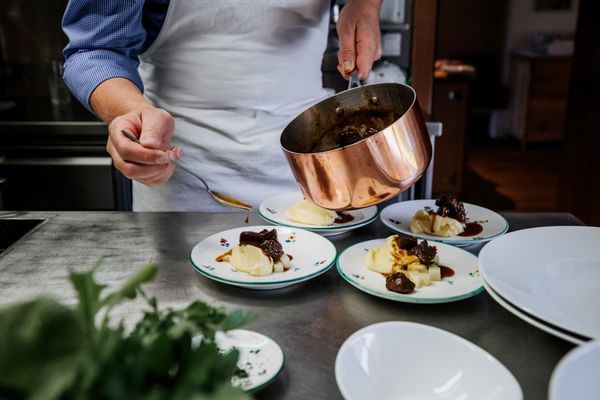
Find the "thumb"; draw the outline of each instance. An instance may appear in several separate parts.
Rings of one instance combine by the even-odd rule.
[[[174,124],[172,116],[164,110],[158,109],[144,110],[141,115],[142,127],[140,137],[141,144],[148,148],[167,150],[170,146],[170,140],[173,134]]]
[[[142,131],[140,137],[140,142],[144,147],[156,149],[160,148],[161,143],[162,141],[159,132],[153,127],[145,127]]]
[[[338,60],[342,70],[346,74],[350,75],[355,68],[356,53],[355,46],[355,29],[343,29],[338,32],[340,43],[340,48],[338,54]]]

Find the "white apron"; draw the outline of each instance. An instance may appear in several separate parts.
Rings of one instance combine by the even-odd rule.
[[[322,86],[321,63],[326,44],[330,0],[171,0],[164,24],[157,39],[141,57],[140,71],[145,87],[145,95],[153,104],[170,112],[175,119],[175,131],[172,144],[183,148],[182,163],[202,176],[213,189],[257,206],[263,200],[276,194],[299,189],[280,147],[279,137],[286,124],[300,112],[329,94]],[[133,181],[133,211],[225,211],[229,209],[212,202],[200,183],[183,172],[176,172],[166,184],[158,187],[150,187]]]

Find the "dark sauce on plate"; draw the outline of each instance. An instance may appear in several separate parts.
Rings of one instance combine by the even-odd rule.
[[[471,222],[466,224],[465,229],[462,233],[458,235],[464,237],[474,236],[479,234],[483,231],[483,227],[480,223]]]
[[[335,223],[341,224],[350,222],[354,220],[354,216],[351,215],[351,214],[343,212],[338,212],[338,217],[334,220],[334,224]]]
[[[261,249],[265,255],[271,258],[275,262],[279,260],[284,252],[282,246],[277,239],[277,232],[275,229],[271,230],[264,229],[260,232],[246,231],[240,232],[239,245],[250,245],[255,246]]]
[[[455,275],[455,271],[451,268],[447,266],[445,266],[439,265],[441,272],[441,279],[451,277]]]

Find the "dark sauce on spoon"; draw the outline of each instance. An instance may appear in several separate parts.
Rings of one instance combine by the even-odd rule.
[[[252,210],[252,206],[240,200],[227,195],[225,195],[219,192],[216,192],[212,191],[212,194],[218,198],[231,205],[248,210]]]

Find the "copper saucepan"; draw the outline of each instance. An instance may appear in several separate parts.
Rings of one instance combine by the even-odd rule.
[[[382,202],[407,189],[420,178],[428,166],[432,156],[431,142],[414,91],[410,86],[394,83],[385,83],[361,86],[336,94],[307,109],[290,122],[281,135],[281,145],[297,181],[305,197],[321,207],[338,211],[363,208]],[[389,116],[379,120],[387,123],[376,133],[350,144],[337,143],[338,147],[329,150],[323,142],[331,142],[332,133],[350,117],[380,115]]]

